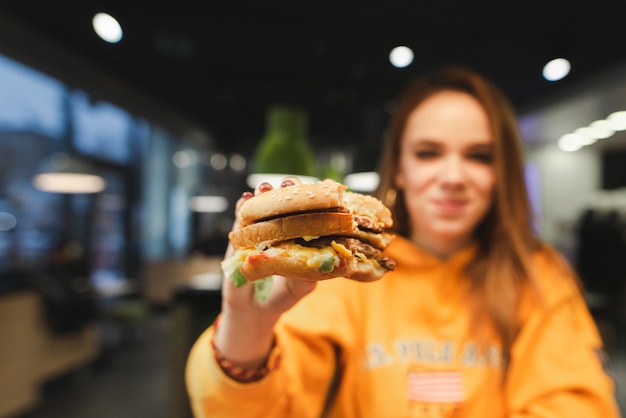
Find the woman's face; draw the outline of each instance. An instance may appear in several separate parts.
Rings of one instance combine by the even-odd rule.
[[[474,230],[491,206],[494,188],[493,149],[493,140],[487,115],[482,106],[471,96],[465,93],[452,91],[442,91],[431,96],[414,109],[409,117],[401,140],[399,168],[395,178],[396,186],[404,192],[407,209],[411,222],[411,237],[413,241],[439,255],[446,255],[465,245],[471,238]]]

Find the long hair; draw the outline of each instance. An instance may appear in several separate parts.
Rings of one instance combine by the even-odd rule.
[[[486,317],[490,320],[502,343],[505,371],[509,361],[511,346],[519,330],[518,308],[523,289],[533,281],[530,263],[531,254],[542,245],[532,230],[532,211],[528,198],[524,175],[522,146],[513,109],[508,100],[496,86],[475,72],[462,68],[449,68],[419,78],[409,85],[399,100],[387,134],[385,147],[379,167],[380,183],[375,195],[388,204],[393,215],[397,234],[410,238],[411,221],[406,208],[404,193],[394,185],[400,157],[400,145],[408,118],[414,109],[433,94],[443,91],[457,91],[469,94],[479,102],[487,113],[493,138],[493,165],[495,176],[494,196],[491,207],[473,232],[478,246],[475,256],[468,264],[465,272],[471,283],[471,308],[474,326]]]

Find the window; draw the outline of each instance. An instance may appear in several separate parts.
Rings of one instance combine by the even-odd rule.
[[[92,103],[85,92],[79,91],[72,94],[71,101],[71,108],[73,113],[74,145],[79,153],[96,157],[120,164],[129,163],[131,150],[130,146],[133,120],[130,114],[120,108],[105,102]]]
[[[94,101],[87,92],[69,88],[59,81],[0,55],[0,271],[23,267],[45,269],[56,246],[61,242],[71,241],[80,244],[89,263],[90,282],[98,287],[121,283],[130,278],[140,277],[139,267],[142,259],[181,258],[186,256],[191,239],[190,216],[187,204],[191,191],[197,187],[199,173],[197,164],[179,168],[171,158],[177,151],[186,150],[195,155],[198,151],[163,127],[137,117],[123,109],[105,101]],[[41,192],[33,187],[31,180],[38,164],[55,151],[75,152],[94,163],[107,182],[106,190],[94,195],[70,195]],[[0,278],[0,288],[5,287],[4,279]]]

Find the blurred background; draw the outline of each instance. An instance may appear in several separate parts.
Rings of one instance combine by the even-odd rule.
[[[319,2],[305,6],[295,2],[234,0],[227,3],[188,1],[59,0],[55,2],[0,0],[0,418],[82,417],[190,417],[183,385],[183,367],[188,347],[219,311],[219,263],[226,244],[235,200],[269,174],[282,173],[335,178],[366,194],[376,185],[376,164],[395,97],[415,74],[446,64],[467,65],[489,77],[504,90],[515,106],[524,140],[527,180],[539,233],[573,262],[587,289],[587,299],[611,354],[620,405],[626,408],[626,352],[624,343],[626,172],[626,37],[619,1],[574,2],[529,0],[521,2],[441,0],[436,2],[370,1]]]

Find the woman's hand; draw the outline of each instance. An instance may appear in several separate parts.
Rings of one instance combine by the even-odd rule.
[[[235,286],[229,276],[224,278],[222,289],[222,310],[220,324],[215,337],[215,345],[221,355],[239,367],[248,368],[260,367],[265,362],[273,344],[273,328],[279,317],[315,288],[317,282],[292,279],[280,276],[274,276],[272,286],[269,294],[265,300],[261,301],[254,297],[254,287],[251,282],[239,287]],[[239,228],[238,213],[241,206],[246,200],[256,195],[272,190],[272,186],[268,183],[263,183],[255,189],[254,193],[246,192],[238,201],[236,207],[236,219],[232,230]],[[301,183],[296,177],[286,177],[280,187]],[[229,244],[224,258],[230,258],[234,253],[234,248]]]

